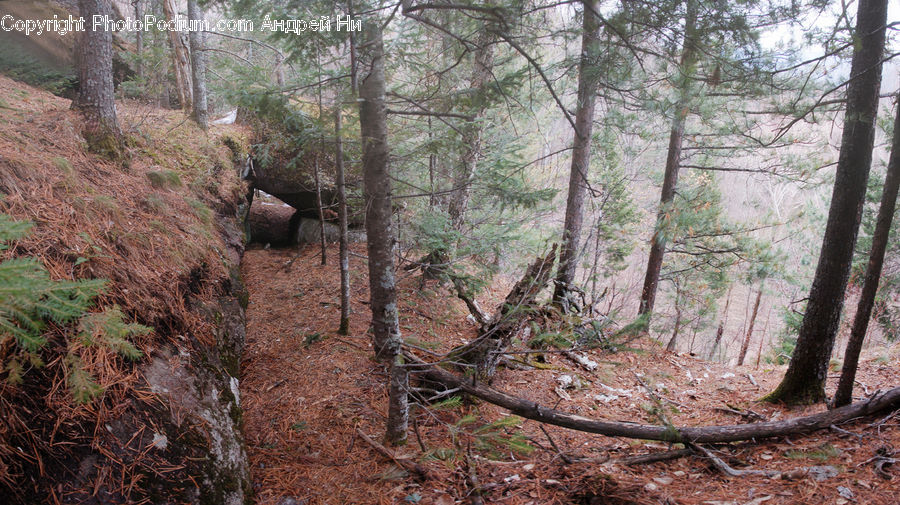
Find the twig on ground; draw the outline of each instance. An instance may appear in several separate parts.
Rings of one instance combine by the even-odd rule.
[[[542,424],[539,427],[546,437],[551,445],[560,457],[565,464],[570,464],[574,461],[571,458],[561,451],[549,433]]]
[[[420,465],[403,457],[397,457],[394,453],[365,434],[361,429],[357,428],[357,434],[380,454],[386,458],[392,461],[405,470],[416,475],[420,480],[427,480],[428,476],[427,470]]]
[[[740,416],[747,419],[752,422],[753,420],[765,421],[766,417],[750,409],[743,410],[732,405],[726,403],[726,407],[715,407],[714,410],[732,414]]]
[[[484,501],[482,497],[483,489],[478,479],[476,466],[471,455],[471,448],[467,446],[466,461],[466,478],[469,488],[468,496],[470,505],[483,505]]]
[[[740,477],[754,475],[760,475],[768,477],[776,477],[781,475],[781,472],[769,470],[758,470],[752,469],[740,470],[732,468],[720,458],[707,449],[700,445],[688,443],[687,446],[706,457],[718,470],[727,475],[733,477]]]
[[[634,466],[662,461],[677,459],[692,455],[693,451],[687,447],[682,449],[678,449],[639,455],[625,457],[610,461],[611,464],[617,464],[629,466]]]
[[[865,435],[856,433],[840,428],[835,425],[832,425],[828,428],[840,434],[856,437],[860,443],[861,443]]]

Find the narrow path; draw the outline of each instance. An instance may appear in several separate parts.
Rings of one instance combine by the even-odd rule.
[[[338,271],[334,261],[322,268],[315,248],[307,248],[287,271],[283,267],[295,254],[294,250],[248,249],[243,260],[243,274],[251,295],[247,315],[247,345],[243,361],[241,386],[246,438],[258,503],[268,505],[296,503],[323,504],[360,503],[393,503],[388,496],[391,484],[369,479],[390,466],[377,462],[374,455],[360,448],[355,432],[356,425],[376,434],[381,418],[383,395],[376,365],[368,359],[370,352],[365,337],[366,315],[357,313],[351,320],[351,337],[338,337],[334,334],[339,318]],[[368,296],[357,281],[353,294],[354,302]],[[354,303],[359,311],[365,310],[365,305]]]

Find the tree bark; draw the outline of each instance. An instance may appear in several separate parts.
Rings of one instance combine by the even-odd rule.
[[[380,20],[371,18],[365,25],[365,42],[358,53],[360,130],[362,138],[364,193],[366,212],[370,297],[372,316],[373,343],[376,359],[390,366],[389,408],[386,439],[396,445],[405,443],[408,419],[407,396],[407,374],[400,351],[402,342],[399,327],[393,256],[394,238],[392,226],[392,186],[389,171],[389,154],[387,142],[386,111],[384,100],[385,91],[384,54]]]
[[[592,130],[599,74],[596,62],[600,52],[600,34],[601,26],[597,14],[600,10],[600,0],[584,0],[582,48],[579,66],[579,81],[577,95],[577,105],[568,191],[564,226],[554,293],[554,301],[568,311],[569,292],[574,285],[584,210],[583,210],[590,166]]]
[[[685,123],[689,109],[690,93],[693,72],[697,57],[697,9],[696,0],[686,0],[685,33],[682,49],[681,60],[678,70],[680,75],[679,96],[676,106],[670,134],[663,182],[657,219],[651,243],[644,283],[642,289],[638,315],[646,317],[647,325],[653,311],[665,249],[669,215],[674,197],[678,179]]]
[[[341,313],[338,333],[342,335],[349,335],[350,295],[349,272],[348,225],[342,140],[341,132],[342,126],[342,118],[341,103],[339,99],[335,102],[335,147],[336,181],[340,234],[339,245],[341,288]]]
[[[189,35],[192,77],[193,101],[192,115],[194,119],[203,130],[207,130],[209,125],[208,114],[207,84],[206,71],[205,33],[192,30]],[[188,14],[190,21],[204,21],[204,13],[195,0],[188,0]]]
[[[144,75],[143,54],[144,43],[143,30],[136,30],[136,53],[137,57],[136,74],[139,79],[143,79]],[[135,19],[143,20],[143,0],[134,0],[134,9]]]
[[[751,314],[747,331],[741,346],[737,363],[737,366],[742,366],[745,359],[753,333],[754,326],[756,320],[761,299],[763,293],[762,284],[761,284],[756,298],[754,304]]]
[[[72,108],[80,111],[84,119],[83,135],[90,150],[113,159],[119,159],[122,154],[121,133],[117,119],[114,91],[112,33],[105,30],[94,31],[89,28],[81,35],[79,47],[76,53],[79,76],[79,92],[72,104]],[[109,0],[79,0],[79,8],[82,17],[89,20],[95,15],[112,15]],[[90,27],[90,21],[85,24]]]
[[[711,361],[721,341],[727,319],[733,287],[733,283],[729,288],[726,297],[726,303],[722,318],[719,323],[713,345],[707,357],[707,361]]]
[[[852,402],[852,392],[860,353],[871,317],[891,228],[900,184],[900,106],[898,106],[894,126],[891,153],[888,164],[868,262],[863,285],[846,350],[842,370],[834,400],[834,406],[842,406]]]
[[[284,58],[280,52],[276,52],[275,59],[275,68],[274,70],[276,79],[276,83],[279,88],[283,88],[285,85]]]
[[[829,362],[840,317],[865,197],[874,141],[874,130],[881,77],[882,57],[885,44],[886,0],[860,0],[858,6],[856,36],[859,40],[855,47],[847,93],[847,109],[845,115],[841,145],[830,209],[820,255],[806,310],[789,367],[781,383],[766,399],[792,404],[815,403],[825,400],[825,385]]]
[[[473,119],[462,127],[461,141],[463,148],[460,167],[457,171],[453,183],[453,188],[448,205],[448,211],[454,230],[461,231],[464,224],[470,198],[472,180],[475,176],[478,163],[482,156],[482,136],[484,128],[481,121],[487,108],[487,95],[485,87],[492,78],[493,57],[495,36],[487,30],[481,30],[475,42],[479,45],[474,54],[474,63],[472,72],[469,82],[470,91],[476,94],[474,111],[471,115]]]
[[[320,234],[320,254],[321,260],[320,262],[323,266],[327,264],[327,243],[325,231],[325,220],[324,209],[322,201],[321,186],[320,179],[319,152],[317,151],[315,156],[314,169],[314,178],[316,194],[316,203],[319,220]]]
[[[425,363],[407,352],[407,358],[427,380],[439,383],[450,389],[457,388],[463,392],[508,410],[516,415],[543,423],[608,436],[665,441],[675,443],[703,443],[726,442],[792,435],[812,432],[859,417],[872,415],[900,407],[900,386],[855,404],[810,415],[785,420],[733,425],[686,427],[648,425],[626,422],[602,421],[564,412],[541,405],[531,400],[507,394],[481,384],[477,384],[467,377],[460,377],[436,366]]]
[[[676,296],[675,303],[676,317],[673,332],[671,337],[667,344],[666,349],[667,352],[674,352],[676,347],[677,337],[682,323],[681,294],[681,290],[676,283]]]
[[[185,111],[191,111],[193,98],[192,94],[191,71],[190,57],[188,48],[178,31],[170,30],[168,33],[173,52],[173,63],[176,80],[176,86],[178,90],[181,108]],[[165,16],[168,22],[176,21],[177,10],[175,4],[175,0],[163,0],[162,2]]]
[[[320,166],[319,162],[321,155],[325,148],[324,143],[324,137],[320,136],[318,149],[315,154],[314,171],[314,180],[315,184],[317,209],[319,218],[320,234],[321,265],[327,265],[327,242],[325,232],[325,220],[320,177]],[[320,121],[324,121],[324,115],[322,97],[321,73],[317,71],[317,79],[319,83],[317,87],[317,96],[318,116]],[[317,49],[316,54],[316,62],[317,68],[321,68],[319,60],[319,53]]]

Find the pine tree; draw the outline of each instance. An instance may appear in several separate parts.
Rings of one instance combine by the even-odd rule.
[[[832,349],[837,331],[859,226],[871,162],[885,38],[886,0],[861,0],[858,5],[856,32],[859,42],[855,47],[851,71],[852,78],[847,87],[847,102],[840,153],[829,213],[816,272],[810,292],[806,310],[789,367],[780,385],[765,398],[769,401],[796,404],[821,402],[825,399],[825,383]]]
[[[76,50],[76,56],[79,78],[79,93],[72,103],[72,108],[81,111],[85,121],[83,134],[90,150],[115,160],[122,156],[122,141],[116,113],[113,76],[113,62],[112,33],[103,29],[97,30],[89,29],[81,34],[81,42]],[[79,7],[82,18],[89,19],[96,15],[110,15],[111,11],[109,0],[79,0]]]

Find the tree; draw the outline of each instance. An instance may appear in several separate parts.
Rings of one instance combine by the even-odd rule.
[[[825,400],[825,385],[829,361],[838,327],[860,222],[871,163],[885,38],[886,0],[859,0],[855,38],[859,40],[854,49],[840,151],[828,217],[820,254],[806,309],[789,367],[780,385],[764,399],[792,404],[816,403]]]
[[[202,31],[192,30],[189,35],[193,91],[193,101],[192,116],[202,129],[208,129],[208,107],[206,77],[205,35]],[[196,0],[188,0],[188,16],[191,21],[203,21],[205,15]]]
[[[341,308],[340,323],[338,333],[342,335],[349,335],[350,296],[349,269],[348,226],[347,205],[345,187],[345,177],[341,131],[342,127],[342,114],[340,101],[336,99],[335,108],[335,155],[336,175],[335,180],[337,195],[340,232],[339,241],[339,255],[341,286]]]
[[[463,227],[470,198],[470,189],[479,161],[483,157],[482,146],[482,136],[484,128],[480,123],[483,119],[488,104],[485,87],[489,84],[492,77],[493,67],[494,40],[495,36],[484,27],[477,38],[476,43],[478,47],[475,51],[471,76],[469,80],[469,85],[472,91],[480,96],[474,98],[475,106],[471,119],[462,129],[461,141],[463,151],[460,162],[460,166],[454,178],[448,209],[453,229],[460,233]]]
[[[851,403],[853,387],[859,356],[871,316],[880,279],[897,200],[898,192],[900,188],[900,107],[898,107],[894,124],[892,146],[874,233],[863,285],[846,350],[841,374],[833,403],[836,408]]]
[[[83,134],[90,150],[116,160],[122,156],[121,132],[117,120],[114,91],[113,72],[112,33],[105,30],[88,29],[83,33],[79,48],[76,52],[79,77],[79,91],[72,103],[72,108],[80,111],[85,119]],[[111,10],[109,0],[79,0],[80,13],[84,18],[89,19],[96,15],[110,15]]]
[[[386,439],[397,446],[405,443],[408,419],[407,395],[408,391],[408,375],[403,363],[394,270],[393,251],[395,240],[392,225],[392,186],[389,165],[385,97],[384,52],[380,19],[374,18],[365,23],[364,40],[358,53],[359,110],[363,152],[363,174],[369,273],[370,303],[372,314],[373,344],[376,358],[390,367],[390,396]]]
[[[577,104],[567,201],[564,227],[554,294],[554,300],[566,309],[569,292],[574,284],[584,210],[584,201],[587,186],[591,155],[592,130],[597,90],[599,82],[599,70],[595,64],[600,52],[600,26],[599,18],[600,2],[595,0],[584,1],[582,44],[578,81]]]
[[[737,366],[743,365],[753,333],[754,327],[758,312],[763,292],[763,283],[761,281],[751,314],[747,330],[740,349],[737,362]]]
[[[665,233],[665,225],[675,194],[678,176],[686,118],[689,109],[690,93],[695,65],[697,61],[697,0],[686,0],[686,6],[681,56],[678,68],[678,98],[674,106],[674,116],[672,120],[665,166],[665,171],[658,212],[656,227],[651,239],[651,244],[639,308],[638,315],[649,318],[654,306],[666,244]]]
[[[193,98],[192,94],[193,90],[191,79],[191,73],[190,52],[188,47],[183,40],[179,31],[175,30],[168,30],[169,40],[171,45],[174,71],[176,79],[176,86],[179,94],[180,106],[184,111],[191,111]],[[163,8],[167,22],[173,22],[176,20],[177,12],[175,0],[162,0]]]

